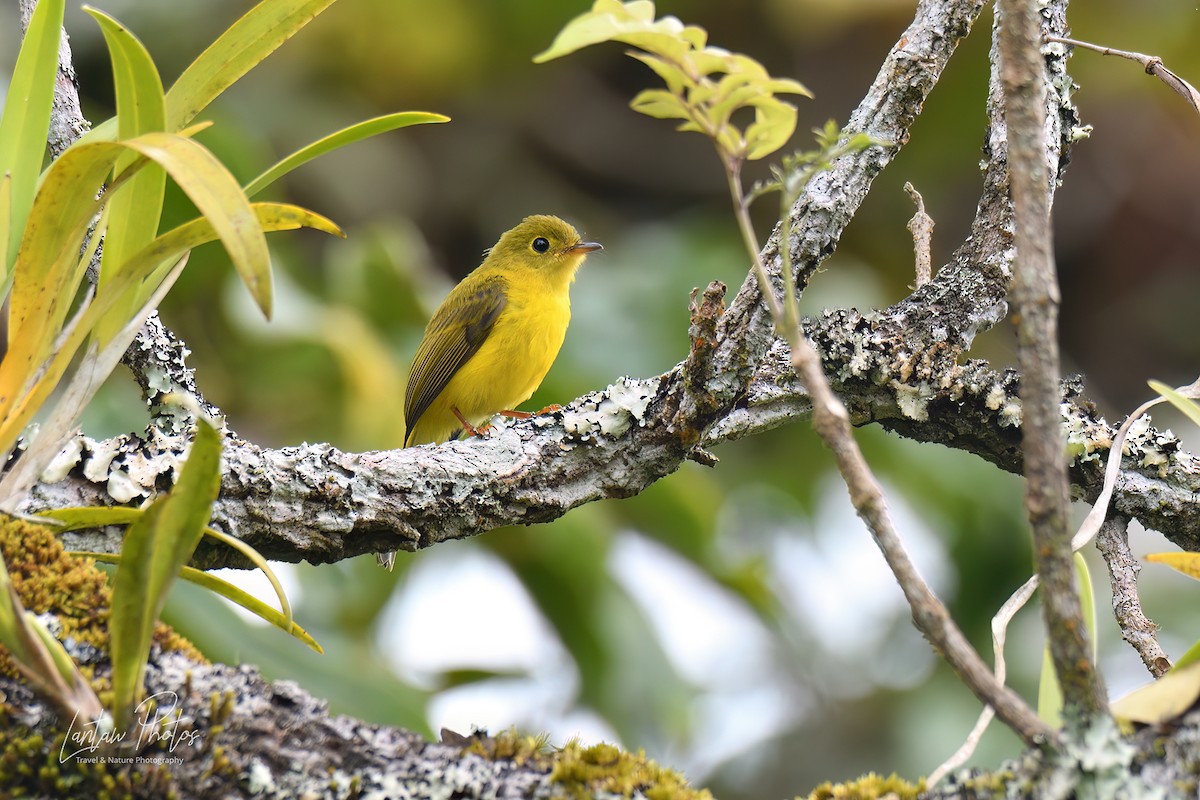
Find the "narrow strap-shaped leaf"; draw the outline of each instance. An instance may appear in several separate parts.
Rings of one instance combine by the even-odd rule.
[[[119,142],[76,143],[53,163],[41,182],[17,256],[10,308],[9,350],[0,365],[0,452],[8,452],[28,420],[29,409],[21,415],[12,414],[14,406],[28,397],[34,376],[38,374],[55,343],[79,279],[79,249],[85,229],[99,206],[95,196],[107,173],[122,154],[131,151],[163,166],[206,216],[261,307],[269,314],[271,290],[269,257],[261,224],[234,177],[202,146],[183,136],[158,132]],[[136,162],[124,174],[137,168]]]
[[[248,183],[244,190],[247,197],[253,197],[279,178],[320,155],[372,136],[411,125],[447,122],[450,118],[443,115],[429,112],[400,112],[367,120],[345,128],[312,143],[281,160]]]
[[[233,602],[303,642],[318,653],[324,652],[320,644],[306,631],[283,613],[224,579],[205,571],[185,566],[180,572],[179,577],[211,591]],[[120,557],[113,554],[79,551],[72,551],[73,555],[92,558],[103,563],[120,564]]]
[[[263,0],[237,21],[189,65],[167,93],[167,130],[176,130],[189,122],[213,100],[329,6],[335,0]]]
[[[119,22],[96,9],[85,7],[85,11],[95,18],[106,40],[113,68],[120,139],[131,139],[144,133],[164,131],[165,103],[163,87],[154,63],[142,43]],[[144,167],[109,201],[109,217],[111,222],[104,232],[104,245],[99,282],[101,289],[116,277],[117,267],[154,237],[157,232],[164,198],[166,175],[162,168],[152,164]],[[101,341],[106,341],[121,327],[135,303],[135,298],[130,297],[127,302],[120,303],[119,313],[103,322],[96,334]],[[121,155],[113,167],[117,175],[135,159],[136,153],[131,152]]]
[[[131,710],[140,697],[153,627],[161,611],[169,587],[193,553],[211,513],[211,507],[219,489],[221,434],[204,420],[198,420],[192,447],[173,488],[147,508],[139,519],[127,529],[113,585],[112,614],[110,626],[113,673],[114,713],[119,725],[124,725]]]
[[[162,278],[154,275],[166,272],[180,257],[196,246],[215,240],[217,235],[210,221],[201,218],[184,224],[161,235],[132,257],[117,280],[110,284],[104,296],[95,298],[67,337],[62,340],[53,356],[41,369],[38,384],[11,406],[0,424],[0,446],[11,447],[11,443],[25,426],[30,416],[56,386],[88,334],[102,315],[110,312],[115,298],[123,292],[137,292],[136,307],[140,307]],[[292,230],[301,227],[309,227],[339,236],[343,235],[335,223],[320,215],[292,205],[272,203],[258,203],[251,206],[264,231]],[[4,385],[5,370],[17,364],[6,359],[0,365],[0,386]]]
[[[37,516],[56,522],[56,533],[112,525],[130,525],[142,516],[144,509],[127,507],[75,507],[47,510]],[[240,539],[210,527],[204,527],[204,534],[221,542],[242,554],[266,576],[280,602],[280,609],[277,613],[284,623],[281,627],[286,631],[292,622],[292,613],[289,601],[278,578],[266,560],[252,547]],[[74,554],[92,557],[105,563],[119,563],[120,556],[109,554],[101,554],[90,552],[80,552]]]
[[[203,215],[211,221],[234,265],[264,315],[270,318],[272,305],[272,288],[269,255],[263,233],[244,193],[233,177],[211,152],[192,139],[165,133],[147,133],[124,144],[161,165],[192,201]]]
[[[9,212],[0,222],[0,239],[7,240],[6,248],[0,254],[6,269],[14,262],[18,243],[32,204],[44,155],[58,62],[58,53],[65,2],[61,0],[43,0],[34,7],[9,85],[0,123],[0,176],[11,175],[11,204]]]
[[[12,198],[11,175],[7,173],[0,173],[0,297],[6,297],[11,284],[12,271],[8,268],[10,263],[8,259],[9,243],[12,237],[11,215],[12,211],[11,196]]]

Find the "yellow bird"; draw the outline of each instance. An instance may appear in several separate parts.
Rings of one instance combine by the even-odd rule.
[[[431,318],[413,360],[405,396],[406,446],[445,441],[464,430],[473,435],[481,424],[498,412],[522,418],[531,415],[511,410],[528,399],[539,386],[559,352],[570,318],[569,287],[588,253],[604,249],[599,243],[583,241],[573,226],[555,216],[535,214],[502,235],[480,265],[453,289]],[[395,554],[379,554],[379,563],[391,569]]]

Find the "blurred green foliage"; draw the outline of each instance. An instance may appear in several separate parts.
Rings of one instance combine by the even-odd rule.
[[[573,287],[574,319],[561,356],[529,408],[570,399],[626,374],[643,377],[667,370],[686,353],[687,293],[715,278],[737,289],[746,273],[721,174],[706,142],[629,111],[628,100],[656,79],[616,49],[596,48],[542,67],[530,62],[589,1],[503,3],[342,0],[205,115],[218,124],[200,136],[244,180],[269,159],[356,119],[405,107],[451,115],[453,124],[368,141],[292,175],[274,194],[333,217],[351,237],[332,244],[307,235],[272,242],[278,285],[275,323],[257,321],[217,247],[197,252],[162,316],[190,345],[202,388],[239,433],[266,446],[325,440],[350,450],[397,446],[403,372],[431,309],[499,234],[527,213],[560,213],[606,246]],[[887,576],[874,578],[878,557],[829,472],[830,460],[803,424],[721,448],[715,470],[689,465],[636,498],[581,507],[550,526],[500,530],[445,550],[441,563],[472,547],[509,571],[567,654],[568,717],[687,770],[721,797],[789,796],[872,769],[916,777],[950,753],[975,720],[976,702],[919,640]],[[1200,360],[1200,338],[1185,334],[1194,284],[1200,120],[1133,65],[1079,53],[1072,62],[1083,117],[1097,131],[1078,147],[1055,205],[1067,359],[1089,375],[1089,388],[1113,416],[1146,396],[1145,378],[1190,381]],[[452,663],[442,677],[413,673],[381,634],[425,555],[401,556],[395,576],[380,572],[371,559],[295,571],[297,620],[327,649],[324,657],[272,630],[250,625],[186,585],[177,591],[172,617],[212,658],[258,664],[273,677],[295,679],[344,713],[432,732],[442,690],[512,686],[514,676],[487,665]],[[834,255],[801,302],[808,314],[825,305],[876,306],[904,297],[913,275],[905,180],[915,183],[935,220],[934,263],[946,260],[966,233],[978,193],[990,17],[987,12],[927,104],[906,149],[881,178]],[[1030,569],[1019,480],[965,455],[864,429],[860,438],[926,568],[972,640],[986,647],[989,616]],[[773,75],[795,77],[816,94],[802,109],[799,133],[832,117],[843,121],[912,14],[912,2],[784,0],[660,2],[658,11],[707,28],[711,43],[758,58]],[[1200,15],[1188,4],[1099,0],[1071,8],[1074,36],[1158,55],[1185,78],[1200,78]],[[232,0],[149,4],[124,1],[104,7],[136,28],[168,79],[245,6]],[[96,120],[108,116],[111,100],[103,49],[92,26],[68,19],[87,105]],[[1192,585],[1146,570],[1147,605],[1176,655],[1194,638],[1169,590]],[[738,621],[731,627],[732,667],[701,669],[674,638],[706,638],[705,611]],[[1038,614],[1030,612],[1009,637],[1015,685],[1032,697],[1041,653]],[[1102,661],[1115,694],[1145,680],[1136,661],[1103,619]],[[138,429],[145,421],[136,404],[100,399],[89,430]],[[700,616],[661,618],[638,597],[654,588]],[[519,615],[466,587],[478,616],[501,628]],[[475,722],[492,728],[546,718],[533,707],[490,717],[483,703]],[[1016,738],[994,729],[977,758],[982,764],[1017,750]],[[982,337],[979,354],[1007,363],[1011,336],[1004,327]],[[760,236],[773,224],[772,203],[757,208]],[[647,570],[628,570],[630,552],[653,555]],[[180,196],[168,194],[168,215],[191,215]]]

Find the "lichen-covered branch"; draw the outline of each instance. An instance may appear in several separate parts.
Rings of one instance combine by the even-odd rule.
[[[1107,566],[1113,591],[1112,602],[1114,615],[1124,640],[1134,648],[1153,677],[1157,679],[1171,669],[1172,663],[1157,638],[1157,626],[1145,616],[1137,589],[1137,579],[1141,565],[1130,549],[1127,528],[1128,520],[1120,515],[1111,515],[1100,528],[1096,541],[1097,548],[1101,553]]]
[[[1034,543],[1034,556],[1041,587],[1048,644],[1067,707],[1090,714],[1105,707],[1105,699],[1091,655],[1075,582],[1064,435],[1061,424],[1059,387],[1061,370],[1058,343],[1058,309],[1060,298],[1054,259],[1050,217],[1051,182],[1056,179],[1056,164],[1046,165],[1047,142],[1060,140],[1057,117],[1046,113],[1048,73],[1042,51],[1043,5],[1031,0],[999,0],[997,7],[999,69],[1003,78],[1009,150],[1010,188],[1014,207],[1016,263],[1012,297],[1016,309],[1017,353],[1023,377],[1020,393],[1023,406],[1022,445],[1026,483],[1026,502]],[[1065,13],[1056,15],[1047,7],[1046,14],[1054,25],[1049,34],[1061,34],[1065,26]]]

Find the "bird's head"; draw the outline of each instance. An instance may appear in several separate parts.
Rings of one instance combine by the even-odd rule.
[[[534,215],[525,218],[520,224],[503,234],[497,243],[488,253],[488,260],[531,270],[573,274],[588,253],[604,249],[599,243],[584,241],[574,227],[560,218],[549,215]]]

